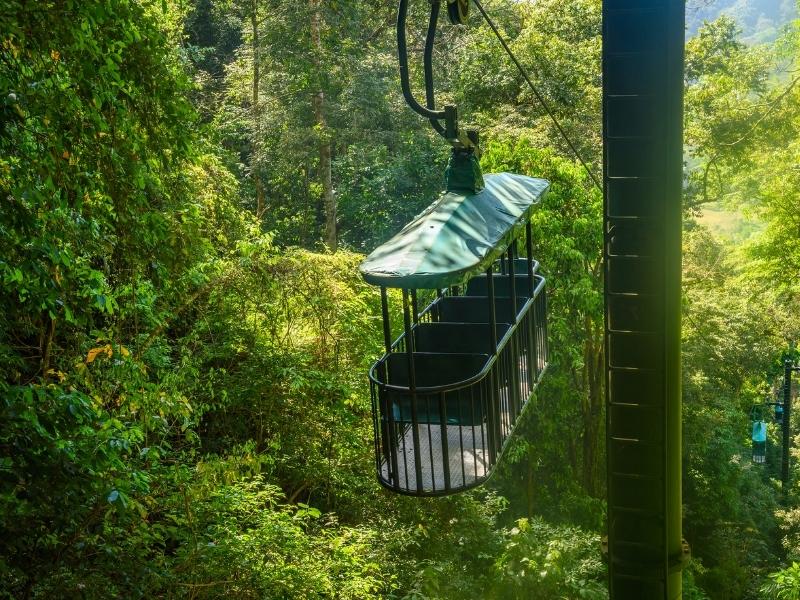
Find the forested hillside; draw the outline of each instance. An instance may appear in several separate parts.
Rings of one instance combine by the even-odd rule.
[[[690,36],[696,35],[703,23],[712,21],[722,16],[731,17],[742,28],[743,38],[750,43],[762,43],[774,41],[788,21],[797,17],[797,6],[793,0],[687,0],[687,28]]]
[[[360,260],[437,197],[449,149],[403,104],[395,55],[394,3],[266,0],[0,0],[0,598],[439,598],[536,599],[608,597],[600,541],[605,529],[602,231],[602,197],[485,25],[474,14],[468,28],[444,26],[434,54],[440,103],[458,102],[465,121],[481,127],[484,171],[509,170],[551,180],[553,188],[533,219],[534,251],[548,280],[551,366],[490,483],[467,493],[433,500],[392,495],[376,483],[367,368],[383,352],[380,294],[357,274]],[[771,424],[767,464],[752,463],[750,407],[776,395],[784,358],[800,359],[800,22],[793,22],[768,45],[744,44],[751,33],[724,16],[701,27],[687,43],[684,271],[684,533],[694,557],[684,576],[685,598],[799,598],[800,590],[800,451],[793,454],[791,490],[784,505],[779,492],[779,429]],[[600,0],[485,1],[591,170],[601,171]],[[709,204],[757,216],[764,228],[737,245],[718,238],[697,220]],[[410,9],[409,50],[419,57],[429,3],[413,2]],[[786,16],[767,1],[759,10],[773,20]],[[412,77],[418,86],[423,76],[415,60]]]

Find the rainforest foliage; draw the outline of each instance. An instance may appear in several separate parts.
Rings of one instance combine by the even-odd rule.
[[[380,297],[357,276],[359,260],[428,204],[439,190],[448,150],[402,103],[394,52],[393,3],[308,0],[0,0],[0,598],[453,598],[607,598],[600,539],[605,526],[602,233],[602,198],[485,26],[474,16],[468,29],[443,26],[435,55],[439,103],[456,103],[483,134],[485,171],[514,170],[552,180],[552,191],[534,218],[535,252],[549,283],[551,368],[496,477],[481,489],[444,499],[420,500],[390,495],[375,483],[367,367],[381,353]],[[687,42],[684,273],[684,532],[694,556],[685,576],[686,598],[800,598],[800,467],[785,503],[780,498],[778,428],[771,426],[767,465],[751,464],[749,407],[777,394],[783,358],[800,356],[800,23],[788,23],[765,45],[745,44],[737,22],[725,16],[705,25]],[[600,0],[485,2],[591,169],[600,172]],[[758,223],[733,242],[705,226],[704,210],[713,207]],[[418,57],[428,3],[411,3],[411,51]]]

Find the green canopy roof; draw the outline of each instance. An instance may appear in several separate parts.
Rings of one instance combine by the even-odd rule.
[[[485,188],[477,193],[454,191],[445,193],[394,237],[371,253],[360,266],[363,277],[370,284],[387,287],[413,289],[438,289],[462,284],[471,277],[486,270],[501,254],[529,220],[532,211],[550,186],[549,181],[508,173],[484,175]]]

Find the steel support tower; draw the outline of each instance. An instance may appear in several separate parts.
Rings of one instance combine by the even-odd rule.
[[[681,570],[688,552],[682,541],[681,484],[681,241],[683,142],[682,122],[684,45],[684,0],[603,0],[603,95],[606,369],[607,400],[608,536],[609,585],[612,600],[680,599],[681,595]]]
[[[788,506],[789,502],[790,482],[790,460],[791,438],[792,430],[791,426],[792,404],[791,390],[792,388],[792,373],[800,370],[800,366],[796,366],[792,360],[786,359],[784,363],[783,400],[782,404],[784,411],[783,416],[781,477],[783,500]]]

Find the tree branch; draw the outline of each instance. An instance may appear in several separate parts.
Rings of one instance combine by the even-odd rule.
[[[800,75],[788,85],[786,89],[771,102],[769,103],[769,107],[765,113],[761,116],[745,134],[733,142],[720,144],[724,147],[731,147],[737,145],[749,137],[755,130],[775,109],[778,105],[791,91],[800,80]]]

